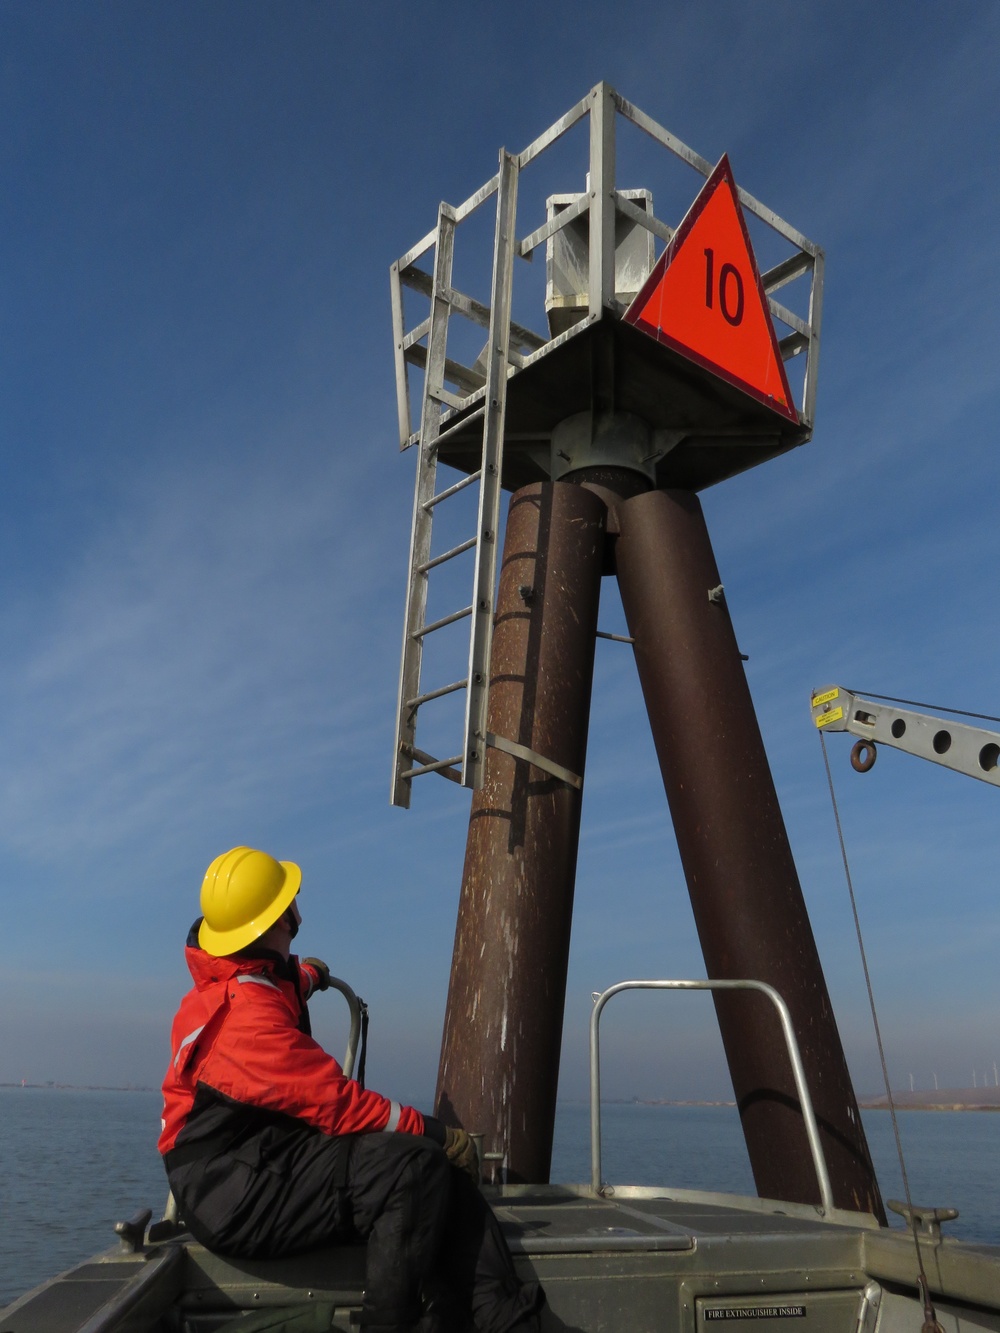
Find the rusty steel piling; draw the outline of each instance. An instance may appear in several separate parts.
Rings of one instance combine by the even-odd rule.
[[[436,1095],[437,1114],[447,1122],[481,1134],[487,1160],[503,1164],[496,1174],[513,1183],[548,1181],[554,1119],[582,794],[580,786],[492,744],[486,754],[484,785],[473,796]],[[575,485],[556,481],[523,487],[511,499],[502,560],[492,652],[488,731],[494,736],[583,780],[605,528],[605,506],[598,497]]]
[[[837,1207],[884,1214],[858,1109],[701,506],[694,493],[656,490],[618,504],[617,572],[638,669],[708,973],[711,978],[763,980],[777,989],[791,1010],[815,1107]],[[790,1068],[776,1020],[759,997],[719,994],[715,1002],[755,1180],[761,1196],[805,1202],[818,1202],[818,1190]]]

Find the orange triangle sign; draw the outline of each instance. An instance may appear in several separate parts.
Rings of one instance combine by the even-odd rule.
[[[729,162],[724,154],[622,319],[690,360],[746,392],[791,421],[799,422]]]

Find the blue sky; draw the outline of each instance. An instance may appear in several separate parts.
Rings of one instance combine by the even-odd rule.
[[[322,955],[372,1006],[371,1083],[425,1103],[433,1088],[465,838],[468,795],[426,778],[408,814],[387,802],[413,463],[397,451],[387,268],[433,225],[439,199],[459,203],[494,172],[498,147],[522,148],[602,78],[711,161],[728,151],[738,182],[827,250],[827,284],[816,432],[810,445],[706,493],[706,513],[851,1065],[861,1090],[878,1087],[877,1066],[809,692],[825,682],[997,713],[998,275],[995,233],[1000,9],[993,0],[889,6],[725,0],[654,4],[342,5],[325,0],[24,4],[0,0],[0,289],[4,326],[0,376],[0,848],[7,939],[0,968],[0,1080],[159,1083],[170,1016],[187,979],[180,951],[206,863],[230,845],[250,842],[304,866],[302,952]],[[844,737],[829,742],[894,1081],[967,1085],[1000,1058],[996,792],[890,751],[864,779],[851,774]],[[562,1068],[565,1096],[582,1094],[590,992],[627,977],[704,974],[629,649],[602,643],[598,655]],[[608,1080],[626,1096],[725,1095],[727,1085],[708,1005],[677,998],[625,1002],[607,1021]],[[338,1052],[345,1037],[337,1000],[324,996],[316,1027]],[[621,628],[615,587],[605,584],[602,627]]]

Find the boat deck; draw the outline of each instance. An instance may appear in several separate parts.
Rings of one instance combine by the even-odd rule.
[[[612,1198],[596,1198],[584,1187],[509,1187],[491,1198],[522,1275],[542,1281],[547,1294],[542,1333],[707,1333],[720,1322],[768,1333],[791,1320],[806,1320],[801,1333],[919,1333],[923,1313],[916,1297],[916,1257],[911,1234],[877,1228],[871,1219],[845,1214],[826,1221],[809,1207],[717,1195],[619,1188]],[[363,1283],[364,1246],[340,1246],[279,1260],[243,1261],[214,1256],[189,1238],[148,1245],[134,1255],[113,1250],[70,1271],[17,1301],[0,1316],[0,1333],[215,1333],[224,1327],[251,1328],[287,1307],[303,1307],[312,1327],[348,1330],[357,1323]],[[922,1240],[924,1262],[945,1333],[1000,1332],[1000,1247]]]

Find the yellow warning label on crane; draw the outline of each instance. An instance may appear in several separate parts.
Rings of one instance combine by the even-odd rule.
[[[844,715],[842,707],[838,707],[815,717],[815,724],[819,729],[834,722],[842,719]]]

